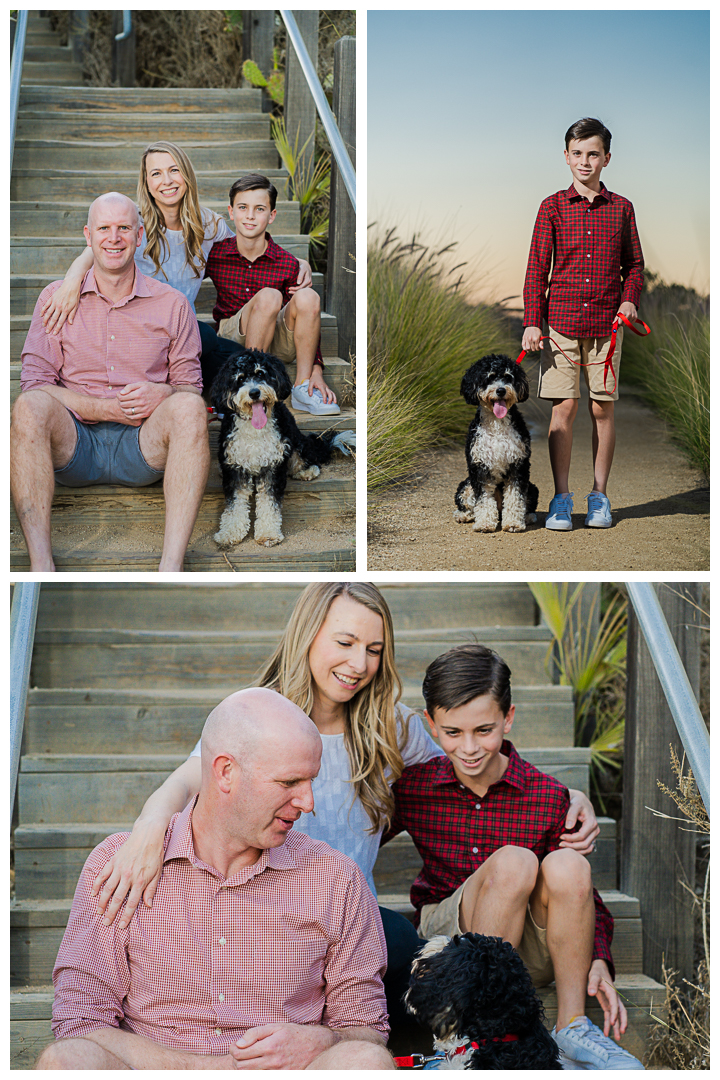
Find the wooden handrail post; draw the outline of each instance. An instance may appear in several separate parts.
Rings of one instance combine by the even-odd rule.
[[[136,33],[134,20],[130,35],[122,41],[115,40],[115,35],[121,33],[123,29],[123,11],[112,11],[112,32],[113,36],[112,49],[112,82],[122,87],[134,87],[136,79],[135,37]]]
[[[354,260],[356,249],[356,217],[335,161],[332,167],[326,298],[326,310],[338,319],[338,355],[347,360],[356,354],[355,328],[356,320],[356,265]],[[344,37],[334,44],[333,110],[340,132],[354,166],[356,161],[356,38]]]
[[[68,43],[72,50],[72,57],[74,62],[84,64],[89,42],[89,11],[71,11]]]
[[[309,138],[308,144],[302,156],[303,160],[311,170],[314,159],[316,111],[313,99],[292,44],[288,38],[286,57],[285,94],[284,111],[287,135],[292,148],[297,137],[298,151]],[[319,11],[292,11],[303,39],[313,67],[317,70],[318,46]]]
[[[620,891],[639,898],[643,930],[643,972],[662,982],[662,961],[685,978],[693,979],[693,916],[692,901],[680,883],[681,878],[694,890],[696,835],[680,821],[654,817],[648,806],[675,818],[680,816],[674,803],[657,788],[658,779],[673,791],[677,785],[671,770],[669,746],[673,746],[682,760],[682,744],[632,605],[628,608],[628,636],[624,779]],[[701,584],[672,582],[656,585],[658,598],[695,695],[698,695],[700,676],[700,620],[698,607],[701,595]]]
[[[265,78],[268,79],[273,69],[273,48],[275,13],[273,9],[257,11],[255,10],[243,12],[243,60],[250,59],[255,63]],[[262,92],[262,112],[270,112],[273,106],[273,102],[265,88]],[[253,85],[244,79],[242,85],[249,86]]]

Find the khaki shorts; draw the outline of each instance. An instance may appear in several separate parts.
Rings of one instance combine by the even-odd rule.
[[[285,322],[286,305],[278,314],[273,339],[268,352],[287,363],[295,362],[296,356],[293,331],[289,330]],[[243,346],[245,345],[245,335],[240,332],[240,324],[241,310],[228,319],[220,320],[219,324],[218,335],[236,342]]]
[[[580,367],[572,363],[546,338],[543,342],[538,393],[539,398],[563,399],[580,397],[579,380],[582,369],[591,398],[598,400],[619,400],[618,382],[624,326],[618,329],[616,346],[612,361],[615,377],[609,368],[605,388],[604,363],[611,344],[611,336],[596,338],[568,338],[545,325],[543,332],[551,337],[574,360],[586,366]]]
[[[533,920],[528,904],[522,940],[517,951],[524,963],[535,987],[544,987],[554,980],[554,972],[546,941],[546,929],[538,927]],[[428,939],[438,934],[450,936],[462,933],[459,923],[459,911],[464,883],[456,891],[439,903],[426,905],[421,910],[419,932],[421,937]]]

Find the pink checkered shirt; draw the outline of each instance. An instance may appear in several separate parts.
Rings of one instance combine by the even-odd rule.
[[[382,978],[387,958],[379,909],[358,867],[346,856],[302,834],[291,832],[282,846],[264,851],[258,862],[227,879],[195,856],[191,825],[194,802],[172,819],[167,831],[163,873],[151,909],[140,905],[126,930],[103,926],[90,890],[93,878],[128,836],[120,833],[108,838],[92,852],[83,869],[53,973],[55,992],[52,1027],[56,1038],[81,1037],[94,1030],[119,1026],[168,1047],[199,1054],[225,1054],[248,1028],[267,1023],[321,1024],[336,1029],[370,1026],[385,1036],[388,1026]]]
[[[100,293],[91,268],[83,283],[79,305],[72,326],[67,321],[57,335],[45,333],[40,313],[45,302],[61,285],[62,281],[53,282],[43,290],[36,305],[22,355],[21,387],[24,392],[53,383],[93,398],[112,398],[128,383],[141,381],[187,385],[202,389],[199,330],[192,308],[184,296],[166,284],[147,277],[136,269],[133,288],[130,295],[114,303]]]

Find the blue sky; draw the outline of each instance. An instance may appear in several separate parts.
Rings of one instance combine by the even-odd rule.
[[[568,186],[572,179],[563,156],[565,130],[582,116],[599,117],[612,132],[612,160],[602,175],[605,184],[634,203],[647,267],[672,281],[709,289],[709,13],[705,11],[450,11],[368,11],[368,220],[396,226],[403,236],[419,229],[427,240],[459,240],[461,257],[472,261],[477,295],[498,298],[521,294],[528,246],[538,205],[548,194]]]

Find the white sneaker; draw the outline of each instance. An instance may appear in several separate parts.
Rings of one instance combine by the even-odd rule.
[[[619,1046],[585,1016],[578,1016],[568,1025],[559,1031],[553,1028],[551,1034],[565,1057],[586,1070],[644,1070],[642,1063]],[[563,1068],[569,1067],[563,1063]]]
[[[298,386],[293,387],[291,397],[292,409],[309,412],[316,415],[338,414],[342,411],[337,403],[330,402],[324,403],[319,389],[314,388],[312,396],[308,393],[309,380],[306,380]]]

